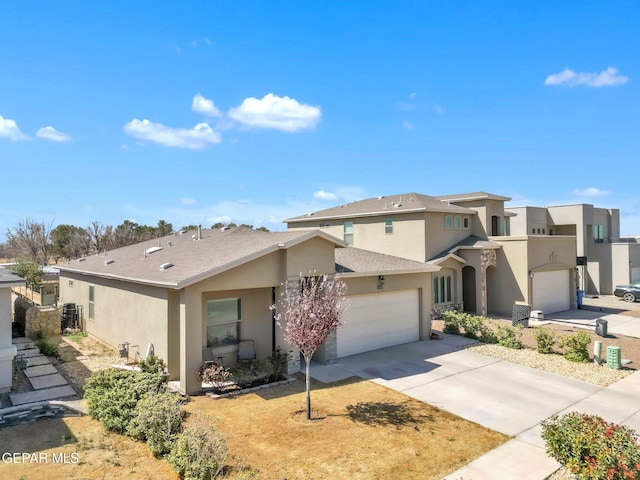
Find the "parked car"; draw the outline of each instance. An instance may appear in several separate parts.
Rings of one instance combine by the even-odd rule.
[[[640,300],[640,282],[635,284],[625,285],[620,285],[616,286],[614,293],[615,296],[620,297],[627,302],[635,302],[636,300]]]

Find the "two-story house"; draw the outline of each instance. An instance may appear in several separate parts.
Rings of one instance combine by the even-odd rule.
[[[634,238],[620,238],[620,215],[618,209],[597,208],[590,204],[575,204],[543,207],[532,207],[528,206],[507,208],[507,212],[517,215],[512,220],[512,232],[522,235],[569,235],[575,237],[579,278],[578,282],[580,289],[591,294],[612,294],[617,284],[623,284],[640,282],[640,243]]]
[[[440,271],[432,274],[431,285],[425,287],[431,291],[433,315],[453,308],[481,314],[511,315],[515,302],[527,303],[533,308],[551,313],[576,307],[576,278],[575,273],[576,253],[574,237],[564,235],[548,236],[511,235],[511,219],[515,214],[504,209],[504,204],[510,198],[483,192],[435,197],[413,193],[377,197],[349,203],[285,220],[290,230],[310,230],[319,229],[357,248],[398,256],[440,267]]]

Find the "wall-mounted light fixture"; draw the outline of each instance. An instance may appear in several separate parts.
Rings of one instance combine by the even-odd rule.
[[[379,275],[378,277],[378,281],[377,288],[379,289],[383,289],[385,281],[385,277],[383,275]]]
[[[529,272],[530,279],[531,277],[533,280],[534,276],[534,273],[531,269]]]

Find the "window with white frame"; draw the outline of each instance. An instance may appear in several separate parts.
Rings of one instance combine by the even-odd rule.
[[[455,216],[454,219],[454,229],[461,229],[461,217],[459,216]]]
[[[353,222],[351,221],[346,221],[348,222],[344,222],[344,242],[348,244],[348,245],[352,245],[353,243]]]
[[[386,219],[385,222],[385,234],[392,234],[393,232],[393,223],[392,219]]]
[[[451,275],[439,275],[433,277],[433,286],[434,304],[439,304],[448,303],[452,302],[452,279]]]
[[[95,295],[94,291],[95,289],[93,285],[89,285],[89,311],[88,313],[89,319],[95,319]]]
[[[211,347],[216,347],[236,344],[239,342],[241,317],[241,299],[237,297],[231,298],[211,300],[206,302],[207,338],[207,345]]]

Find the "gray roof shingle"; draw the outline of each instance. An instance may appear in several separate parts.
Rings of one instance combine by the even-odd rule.
[[[223,232],[221,229],[203,230],[201,239],[195,240],[196,232],[190,232],[180,235],[175,234],[102,253],[57,266],[61,272],[73,272],[173,288],[181,288],[279,249],[289,247],[316,236],[322,237],[340,247],[346,246],[343,242],[319,231],[264,232],[243,228],[232,228]],[[162,270],[162,265],[172,265]]]
[[[349,247],[335,249],[336,269],[336,273],[349,274],[391,274],[429,272],[438,271],[440,267],[436,267],[424,263],[384,254],[369,251],[349,246]]]
[[[398,195],[376,197],[357,201],[284,220],[285,223],[290,223],[337,218],[348,218],[358,216],[391,215],[417,211],[453,213],[460,213],[474,215],[477,211],[467,208],[448,204],[435,197],[413,193],[406,193]]]

